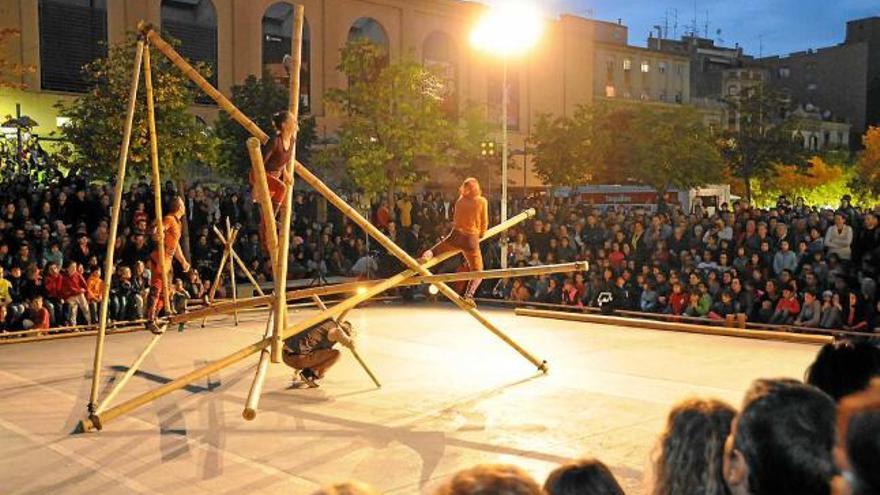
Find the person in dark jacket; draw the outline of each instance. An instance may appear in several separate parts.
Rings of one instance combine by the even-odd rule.
[[[319,386],[317,380],[322,379],[326,373],[340,358],[340,351],[333,348],[337,342],[346,347],[353,349],[355,344],[352,334],[352,326],[348,321],[337,322],[330,319],[306,329],[284,340],[283,359],[286,364],[298,371],[294,378],[294,388],[315,388]]]

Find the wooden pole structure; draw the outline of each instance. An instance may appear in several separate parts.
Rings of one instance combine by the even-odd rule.
[[[191,80],[236,121],[244,127],[251,134],[256,137],[264,144],[269,141],[269,136],[264,132],[251,120],[239,110],[223,95],[198,73],[198,71],[187,62],[154,30],[152,25],[141,21],[136,28],[148,41],[161,52]]]
[[[223,271],[229,255],[229,251],[228,247],[224,249],[223,254],[214,279],[211,287],[209,291],[208,298],[209,304],[212,304],[214,301],[215,295],[222,278]],[[206,315],[201,324],[201,328],[205,326],[207,318]]]
[[[229,220],[227,216],[226,224],[227,236],[227,240],[226,244],[228,253],[229,253],[228,262],[229,272],[233,303],[237,303],[237,286],[235,274],[235,266],[231,259],[234,258],[233,244],[237,233],[237,229],[233,230],[230,225]],[[236,327],[239,325],[238,314],[237,308],[233,310],[234,323]]]
[[[0,339],[0,346],[5,345],[9,345],[30,343],[81,337],[98,336],[98,330],[88,330],[89,331],[59,333],[37,336],[27,336],[19,338],[4,339]],[[112,335],[128,333],[145,330],[142,324],[140,325],[120,328],[111,332],[106,333],[105,335]]]
[[[349,205],[327,186],[299,163],[295,169],[297,174],[356,224],[367,232],[392,254],[417,273],[425,276],[432,275],[429,271],[387,237],[380,230],[367,220],[356,210]],[[546,361],[540,360],[527,351],[488,320],[475,308],[465,303],[454,290],[444,283],[440,282],[435,284],[438,289],[457,306],[470,314],[495,335],[510,346],[540,370],[546,373],[548,369]]]
[[[275,271],[275,290],[276,300],[275,307],[276,315],[274,329],[272,335],[271,358],[272,362],[277,363],[282,362],[282,335],[287,324],[286,290],[290,234],[292,214],[292,205],[294,170],[296,166],[296,143],[298,134],[300,78],[302,46],[302,39],[304,20],[304,8],[301,4],[295,6],[295,13],[291,48],[292,64],[289,77],[290,82],[289,109],[293,119],[295,127],[290,146],[290,162],[287,167],[290,181],[286,186],[285,196],[282,203]]]
[[[229,247],[232,259],[239,267],[242,270],[249,281],[260,296],[264,296],[265,294],[260,286],[254,278],[252,274],[244,263],[235,251],[233,247]],[[216,226],[212,226],[215,234],[222,243],[226,246],[228,246],[226,238],[225,240],[222,234]]]
[[[275,227],[275,216],[272,205],[262,155],[260,148],[260,141],[256,138],[252,137],[247,140],[247,147],[252,167],[251,168],[255,179],[256,195],[265,227],[264,235],[267,236],[265,240],[269,253],[274,277],[274,272],[277,267],[277,257],[278,233]]]
[[[159,167],[158,143],[155,120],[155,113],[151,66],[150,49],[148,44],[144,49],[143,58],[143,65],[146,95],[148,125],[150,145],[150,158],[152,175],[154,199],[154,211],[157,231],[156,235],[157,247],[163,292],[164,306],[169,314],[172,309],[170,295],[170,284],[168,278],[168,267],[165,255],[164,236],[164,222],[161,191],[161,177]]]
[[[355,348],[351,346],[350,350],[352,354],[373,382],[377,388],[381,388],[381,384]],[[320,310],[326,311],[327,307],[318,295],[311,297]],[[340,314],[338,318],[333,318],[338,324],[344,321],[344,314]],[[341,331],[346,331],[341,326],[340,327]],[[347,331],[346,333],[350,338],[351,336]]]
[[[172,392],[208,375],[232,365],[246,357],[269,347],[271,342],[271,336],[243,348],[227,356],[195,370],[162,386],[130,399],[124,403],[105,411],[100,415],[94,415],[81,421],[82,430],[100,429],[111,420]],[[323,312],[314,315],[295,325],[285,333],[292,334],[336,316],[342,315],[362,302],[392,287],[415,274],[414,270],[406,270],[360,294],[345,300]],[[498,235],[515,225],[533,216],[535,211],[530,209],[488,230],[480,240],[485,240]],[[458,254],[454,252],[448,252],[430,259],[424,266],[430,268]]]
[[[264,382],[270,360],[270,353],[269,349],[263,349],[260,354],[256,372],[247,398],[245,407],[242,413],[242,417],[246,420],[250,421],[255,419]],[[271,333],[273,326],[273,315],[278,313],[270,311],[269,316],[263,338],[266,339]]]
[[[126,384],[139,368],[143,361],[159,341],[164,334],[153,335],[149,343],[122,376],[114,385],[113,389],[105,396],[96,409],[95,414],[99,414],[104,411],[107,407]]]
[[[100,307],[99,324],[93,366],[93,373],[88,410],[93,414],[97,399],[103,353],[103,347],[107,324],[107,320],[115,250],[115,241],[118,230],[120,210],[125,179],[125,175],[137,96],[138,86],[144,50],[144,40],[139,40],[137,44],[127,111],[118,163],[113,203],[111,210],[111,219],[104,270],[104,288]]]

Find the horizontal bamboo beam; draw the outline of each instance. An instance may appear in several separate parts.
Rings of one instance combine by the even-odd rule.
[[[94,330],[65,332],[61,333],[51,333],[47,335],[42,335],[27,337],[0,339],[0,346],[18,344],[57,340],[98,335],[99,330]],[[130,333],[140,331],[146,329],[141,325],[129,327],[122,327],[110,332],[104,333],[107,336]]]
[[[524,308],[516,308],[515,315],[602,324],[645,329],[735,337],[762,340],[780,341],[784,342],[819,345],[832,342],[833,338],[828,336],[740,329],[683,323],[658,321],[639,318],[629,318],[614,316],[578,313],[562,311],[540,310]]]
[[[232,365],[248,356],[267,348],[271,342],[271,337],[267,337],[214,362],[191,372],[164,385],[135,397],[98,415],[92,415],[80,422],[81,431],[89,431],[93,429],[100,429],[111,420],[183,387],[212,373]],[[345,300],[327,310],[305,319],[287,330],[284,336],[288,336],[296,332],[342,314],[364,301],[413,276],[416,272],[412,270],[406,270],[367,290],[367,292]],[[481,239],[482,241],[495,236],[535,215],[535,209],[529,209],[488,230]],[[452,251],[435,257],[422,266],[431,267],[459,254]]]
[[[98,328],[98,323],[93,324],[52,327],[48,329],[33,329],[0,333],[0,342],[4,339],[15,339],[19,337],[28,336],[38,334],[47,334],[51,335],[56,333],[67,332],[74,333],[80,331],[94,330]],[[119,321],[111,323],[107,322],[107,328],[115,328],[142,325],[146,320],[132,320],[130,321]]]

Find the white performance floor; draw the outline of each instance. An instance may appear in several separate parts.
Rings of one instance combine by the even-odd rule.
[[[257,359],[257,355],[107,424],[102,432],[71,434],[86,412],[94,347],[94,337],[0,346],[0,493],[53,493],[308,494],[323,484],[358,478],[389,494],[427,493],[458,470],[479,463],[513,463],[529,471],[540,481],[559,463],[582,456],[598,457],[610,466],[629,494],[641,493],[656,439],[671,405],[688,396],[712,396],[737,404],[755,377],[800,377],[818,349],[814,346],[654,331],[518,317],[512,311],[485,309],[486,314],[521,345],[550,364],[550,375],[536,376],[533,366],[462,311],[447,305],[374,305],[352,312],[351,319],[360,333],[360,351],[384,385],[378,390],[348,352],[316,390],[290,390],[290,371],[283,365],[270,366],[257,419],[248,423],[240,417]],[[205,330],[193,324],[182,334],[171,328],[120,396],[124,400],[257,340],[265,327],[266,312],[242,313],[240,327],[232,328],[232,317],[211,320]],[[113,377],[121,375],[151,337],[142,332],[107,337],[103,390],[106,394]]]

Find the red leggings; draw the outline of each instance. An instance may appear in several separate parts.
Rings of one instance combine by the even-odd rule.
[[[482,271],[484,267],[482,256],[479,245],[480,240],[478,235],[474,234],[467,234],[454,229],[451,233],[430,249],[434,257],[456,250],[461,251],[468,269],[471,271]],[[468,285],[466,295],[472,297],[481,283],[482,279],[472,279]]]

